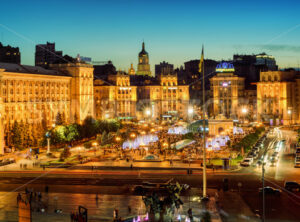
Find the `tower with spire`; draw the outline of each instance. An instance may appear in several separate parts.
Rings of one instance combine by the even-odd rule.
[[[131,67],[129,68],[128,73],[130,75],[135,75],[135,68],[134,70],[133,65],[131,62]]]
[[[151,76],[151,74],[149,62],[149,56],[145,49],[145,44],[143,41],[142,46],[142,51],[139,53],[138,58],[138,68],[136,74],[139,75],[146,75]]]

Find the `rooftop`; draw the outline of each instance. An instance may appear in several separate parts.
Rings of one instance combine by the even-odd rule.
[[[47,69],[37,66],[33,66],[16,64],[10,63],[0,63],[0,69],[4,69],[6,73],[7,72],[12,72],[28,74],[32,74],[49,75],[68,76],[70,75],[54,70]]]

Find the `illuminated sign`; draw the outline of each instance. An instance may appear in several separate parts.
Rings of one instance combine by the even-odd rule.
[[[167,88],[172,90],[173,89],[177,89],[177,87],[169,87]]]
[[[120,87],[120,90],[126,90],[131,89],[131,87]]]
[[[223,63],[218,64],[216,68],[216,72],[234,72],[235,70],[233,64],[225,62],[221,62]]]

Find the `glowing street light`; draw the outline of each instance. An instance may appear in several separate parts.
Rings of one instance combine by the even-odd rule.
[[[121,137],[120,136],[116,136],[115,139],[116,143],[117,142],[121,141]]]
[[[105,115],[105,119],[109,119],[109,114],[107,112]]]
[[[194,111],[193,107],[189,107],[188,110],[188,114],[191,115],[192,115]]]
[[[242,113],[245,114],[248,112],[247,108],[242,108]]]
[[[131,133],[130,136],[133,140],[136,136],[136,134],[135,133]]]
[[[151,113],[150,109],[146,109],[145,112],[146,116],[150,116],[151,114]]]

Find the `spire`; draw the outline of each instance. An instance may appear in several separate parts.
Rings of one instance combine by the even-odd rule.
[[[145,44],[143,40],[142,47],[143,52],[145,49]]]

